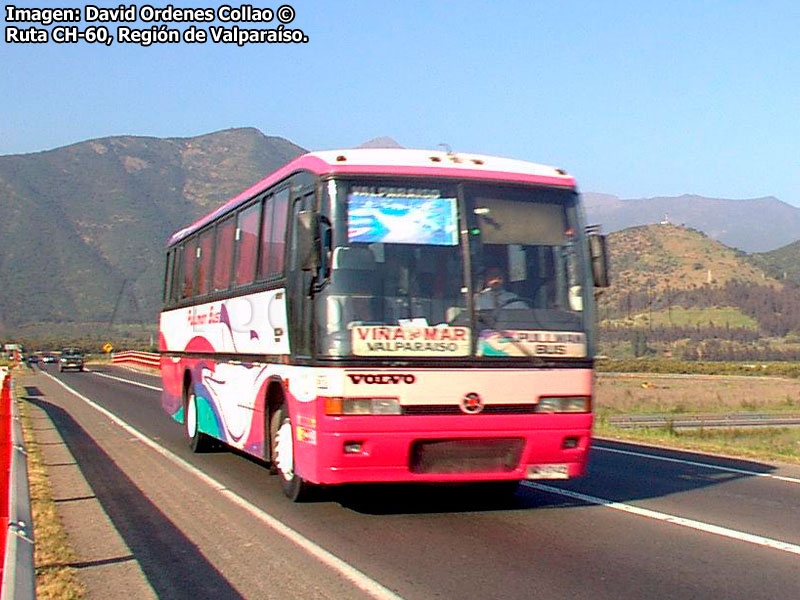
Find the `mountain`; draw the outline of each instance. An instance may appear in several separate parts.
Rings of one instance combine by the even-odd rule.
[[[792,206],[773,197],[744,200],[729,200],[690,195],[624,200],[612,195],[585,192],[584,197],[588,222],[601,224],[606,232],[611,232],[639,225],[658,223],[665,221],[686,226],[703,231],[711,237],[727,245],[749,252],[765,252],[795,241],[800,237],[800,208]]]
[[[164,248],[167,237],[305,151],[283,138],[266,136],[254,128],[226,130],[190,138],[163,138],[120,136],[91,140],[39,153],[0,156],[0,336],[25,323],[108,323],[113,313],[117,322],[155,322],[160,303]],[[698,290],[735,280],[780,287],[784,271],[800,279],[800,243],[755,256],[752,260],[710,238],[754,236],[750,243],[725,242],[743,248],[768,249],[800,236],[799,210],[772,198],[741,201],[708,199],[695,196],[626,201],[610,195],[585,194],[590,222],[599,222],[614,231],[639,221],[660,222],[666,213],[671,221],[684,222],[709,234],[673,225],[636,227],[613,233],[609,239],[614,285],[601,296],[605,304],[629,294],[663,293],[684,288]],[[399,147],[393,139],[384,137],[366,141],[361,147]]]
[[[192,221],[302,153],[304,149],[284,139],[266,136],[254,128],[226,130],[191,138],[113,137],[93,140],[34,154],[0,156],[0,282],[0,328],[36,321],[69,322],[108,322],[122,291],[129,302],[121,302],[116,320],[153,322],[159,307],[165,241],[172,232]]]
[[[405,148],[391,137],[381,136],[366,141],[359,145],[358,148],[377,148],[400,149]]]
[[[800,285],[800,240],[769,252],[755,254],[750,257],[753,263],[770,274],[777,279],[792,282]]]

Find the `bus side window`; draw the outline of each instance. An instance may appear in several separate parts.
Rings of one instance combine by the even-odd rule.
[[[287,218],[289,194],[289,188],[277,193],[274,197],[274,207],[273,220],[270,239],[271,239],[269,268],[269,275],[278,275],[283,271],[287,229]]]
[[[261,203],[257,203],[239,213],[237,225],[236,256],[236,262],[234,278],[236,286],[248,285],[254,281],[258,248],[258,238]]]
[[[201,296],[209,293],[210,281],[210,273],[213,244],[213,229],[202,234],[199,240],[199,245],[200,255],[198,259],[197,275],[196,280],[196,294]]]
[[[176,302],[180,300],[181,280],[181,276],[183,256],[184,246],[182,245],[176,247],[173,253],[173,265],[170,282],[169,283],[169,297],[172,302]]]
[[[226,290],[230,287],[234,245],[235,227],[235,222],[233,217],[229,217],[218,225],[216,230],[215,251],[213,281],[213,291],[221,291]]]
[[[181,298],[187,298],[191,297],[193,288],[195,264],[196,264],[197,250],[198,246],[196,237],[187,242],[185,246],[183,258],[183,284],[181,292]]]
[[[173,264],[175,252],[174,250],[168,252],[166,257],[165,272],[162,294],[162,300],[165,304],[169,302],[171,298],[171,284]]]
[[[263,280],[267,278],[270,257],[271,245],[271,230],[273,219],[274,196],[270,196],[264,200],[263,209],[263,213],[260,236],[260,250],[258,270],[258,279]]]
[[[299,199],[293,203],[292,208],[291,222],[294,231],[291,240],[289,256],[289,270],[294,271],[298,269],[297,261],[297,235],[296,233],[299,213],[303,210],[303,201]]]

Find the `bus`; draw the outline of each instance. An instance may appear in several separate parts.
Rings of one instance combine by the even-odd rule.
[[[605,237],[585,225],[575,180],[563,170],[519,160],[454,152],[398,149],[347,149],[303,154],[169,239],[167,250],[159,340],[164,410],[183,426],[189,445],[199,453],[220,442],[267,462],[289,498],[298,502],[320,486],[376,482],[511,482],[572,478],[584,474],[591,440],[596,288],[608,285]]]

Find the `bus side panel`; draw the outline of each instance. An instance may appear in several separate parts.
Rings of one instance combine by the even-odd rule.
[[[161,364],[161,372],[162,386],[161,399],[162,407],[167,414],[180,423],[184,422],[182,391],[183,381],[183,365],[181,359],[166,356],[162,355],[160,360]]]
[[[262,364],[244,364],[237,361],[219,361],[215,354],[284,355],[289,353],[287,330],[285,289],[276,289],[219,301],[166,311],[161,314],[159,344],[162,353],[161,368],[163,386],[162,408],[179,423],[184,421],[183,391],[186,374],[190,376],[198,402],[201,431],[213,436],[230,445],[261,457],[265,455],[263,402],[265,379],[277,373],[276,369],[265,370]]]
[[[286,355],[290,351],[287,330],[286,294],[284,289],[275,289],[218,301],[170,310],[161,314],[160,323],[160,335],[162,339],[162,352],[173,353],[215,353],[261,355]]]
[[[183,413],[182,392],[184,367],[180,358],[172,357],[163,354],[167,347],[163,331],[159,333],[159,349],[162,353],[160,359],[160,369],[162,384],[161,400],[163,409],[179,423],[183,423],[184,416]]]
[[[315,401],[316,395],[314,368],[295,367],[277,363],[252,363],[214,359],[210,342],[205,337],[196,336],[188,342],[185,351],[193,356],[171,356],[163,353],[161,361],[162,387],[162,405],[165,411],[179,423],[184,423],[183,387],[186,376],[190,377],[198,408],[198,424],[200,431],[236,448],[259,458],[268,458],[267,416],[265,406],[268,385],[275,381],[282,383],[291,417],[297,427],[298,449],[297,464],[298,474],[314,476],[317,470]]]
[[[288,367],[287,372],[288,376],[285,382],[286,399],[294,428],[294,468],[299,476],[311,482],[319,482],[321,477],[320,455],[318,447],[318,413],[317,380],[326,371],[305,367]]]

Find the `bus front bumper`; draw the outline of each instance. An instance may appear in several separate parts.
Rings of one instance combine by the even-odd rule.
[[[328,484],[383,482],[466,482],[540,479],[566,479],[584,475],[591,439],[592,414],[558,415],[532,415],[440,417],[383,417],[360,422],[359,417],[324,418],[314,440],[318,459],[317,468],[313,464],[304,477],[315,483]]]

